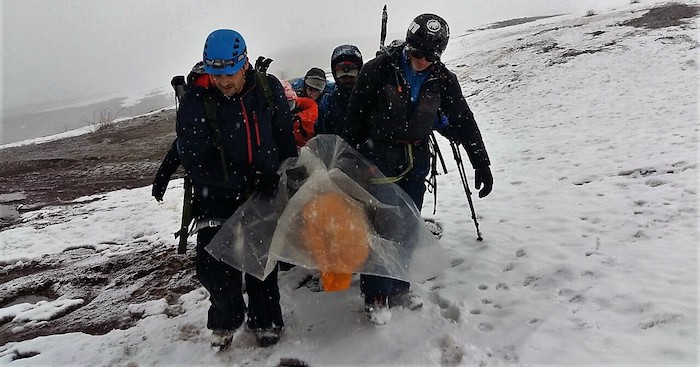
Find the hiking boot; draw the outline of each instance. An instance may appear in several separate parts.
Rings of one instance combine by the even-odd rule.
[[[260,329],[255,331],[257,342],[260,347],[268,347],[277,344],[280,338],[281,330],[276,328],[269,329]]]
[[[371,323],[375,325],[382,325],[386,324],[390,321],[391,317],[391,312],[389,309],[386,296],[374,296],[376,297],[366,298],[365,301],[365,311],[368,318]]]
[[[433,235],[436,239],[440,240],[442,236],[443,232],[443,228],[442,224],[435,219],[429,218],[423,218],[426,225],[428,229]]]
[[[389,307],[404,307],[410,310],[417,310],[423,306],[423,301],[421,297],[417,294],[411,291],[406,291],[394,294],[389,297]]]
[[[221,352],[227,349],[231,345],[233,337],[235,331],[233,330],[217,329],[212,331],[211,339],[210,340],[211,344],[211,348],[217,352]]]

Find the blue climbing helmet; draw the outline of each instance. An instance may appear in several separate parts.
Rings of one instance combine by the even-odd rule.
[[[203,57],[204,69],[208,74],[219,75],[228,75],[235,74],[244,66],[247,61],[247,49],[245,41],[239,33],[233,30],[227,29],[220,29],[213,32],[208,36],[204,46]]]

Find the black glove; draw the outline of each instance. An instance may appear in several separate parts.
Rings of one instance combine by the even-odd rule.
[[[259,56],[255,62],[254,69],[259,72],[266,73],[268,68],[269,68],[270,63],[274,60],[267,58],[263,56]]]
[[[280,177],[277,173],[273,172],[263,172],[257,171],[255,174],[255,190],[266,196],[274,196],[279,183]]]
[[[493,182],[493,178],[489,166],[483,166],[475,169],[475,185],[476,189],[480,189],[483,183],[483,189],[480,190],[478,196],[481,198],[486,197],[492,190]]]
[[[171,86],[174,88],[176,97],[177,97],[179,101],[184,95],[186,90],[185,85],[186,85],[185,81],[185,77],[181,75],[176,75],[178,76],[174,76],[171,80]]]
[[[166,190],[166,187],[165,187],[158,182],[157,181],[153,183],[152,188],[152,196],[159,202],[163,200],[163,197]]]

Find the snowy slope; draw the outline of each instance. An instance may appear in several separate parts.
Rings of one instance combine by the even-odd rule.
[[[432,216],[432,196],[427,194],[423,216],[438,218],[446,229],[440,242],[451,259],[451,267],[435,278],[413,287],[426,301],[421,310],[396,309],[389,325],[372,327],[365,319],[356,278],[349,292],[319,293],[298,285],[309,272],[296,268],[279,276],[286,330],[279,344],[268,349],[256,348],[253,336],[240,330],[231,349],[218,355],[209,350],[206,326],[207,295],[202,287],[169,304],[163,299],[123,307],[142,318],[134,327],[97,336],[80,333],[56,335],[0,346],[0,363],[15,366],[60,365],[109,366],[277,365],[283,358],[296,358],[314,366],[345,365],[621,365],[696,365],[698,361],[698,91],[697,24],[648,30],[619,24],[643,14],[642,6],[631,7],[590,17],[565,16],[517,26],[477,32],[453,39],[445,63],[456,72],[480,126],[492,161],[495,183],[492,195],[474,201],[484,241],[478,243],[447,141],[440,141],[451,173],[439,177],[438,212]],[[172,231],[178,227],[181,181],[173,181],[162,205],[152,200],[149,188],[119,191],[78,207],[45,209],[27,215],[24,226],[0,232],[0,261],[27,259],[73,246],[98,244],[104,256],[145,246],[174,247]],[[29,327],[77,300],[61,299],[0,308],[0,318]],[[52,224],[39,222],[52,217],[63,218]],[[95,222],[108,224],[96,231]]]

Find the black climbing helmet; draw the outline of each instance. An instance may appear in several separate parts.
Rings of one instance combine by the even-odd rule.
[[[331,70],[335,70],[336,65],[342,62],[349,61],[357,65],[358,69],[362,68],[363,62],[362,55],[359,49],[355,45],[345,44],[336,47],[333,51],[331,57]]]
[[[418,16],[412,21],[407,31],[406,40],[407,45],[416,50],[424,52],[432,55],[439,59],[447,46],[449,38],[449,28],[445,20],[438,15],[426,13]]]

